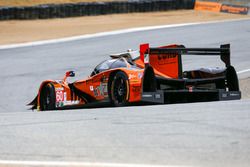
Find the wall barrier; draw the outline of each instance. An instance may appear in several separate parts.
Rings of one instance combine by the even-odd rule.
[[[27,7],[0,7],[0,20],[14,20],[41,19],[57,18],[74,17],[80,16],[99,15],[121,13],[143,12],[162,11],[182,9],[193,9],[194,7],[195,0],[138,0],[136,1],[120,1],[104,2],[84,3],[62,4],[52,4],[35,6]]]

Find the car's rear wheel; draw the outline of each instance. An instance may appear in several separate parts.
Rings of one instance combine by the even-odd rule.
[[[111,84],[110,95],[111,96],[110,99],[112,105],[117,106],[124,106],[128,104],[129,92],[129,88],[128,79],[127,75],[123,72],[120,71],[115,74]]]
[[[40,109],[43,111],[47,110],[51,110],[55,109],[55,91],[54,86],[50,83],[48,83],[48,84],[44,86],[41,92],[40,99]]]
[[[226,75],[226,82],[227,80],[226,86],[228,87],[229,91],[239,91],[239,84],[237,74],[233,66],[229,66],[228,68],[227,66]]]

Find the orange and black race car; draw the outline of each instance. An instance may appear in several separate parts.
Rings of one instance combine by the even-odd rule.
[[[218,48],[186,48],[182,45],[171,45],[154,48],[150,48],[148,44],[142,44],[139,51],[128,51],[123,53],[111,55],[111,58],[102,62],[96,66],[91,74],[87,79],[76,81],[72,83],[67,83],[67,77],[74,77],[74,71],[67,71],[63,80],[49,80],[43,81],[36,97],[29,105],[32,105],[32,109],[43,110],[49,110],[71,108],[85,106],[89,104],[97,104],[103,102],[107,102],[113,106],[123,106],[129,104],[138,102],[161,103],[189,102],[202,101],[241,99],[241,94],[239,87],[237,74],[230,62],[230,44],[222,45]],[[203,68],[196,70],[182,71],[182,55],[202,55],[219,56],[225,64],[225,68]]]

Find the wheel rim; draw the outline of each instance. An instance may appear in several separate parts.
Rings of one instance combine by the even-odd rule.
[[[123,78],[119,77],[120,78],[116,78],[114,84],[113,91],[114,97],[114,101],[119,104],[124,103],[126,101],[127,91],[127,87],[126,82]]]

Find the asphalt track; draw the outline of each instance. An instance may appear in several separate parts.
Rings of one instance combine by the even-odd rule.
[[[75,70],[77,75],[76,79],[80,79],[90,74],[95,65],[107,57],[111,53],[121,52],[128,48],[136,49],[140,43],[148,42],[153,46],[157,46],[172,43],[180,43],[190,47],[217,47],[221,44],[231,43],[232,63],[238,71],[249,69],[250,65],[249,51],[250,41],[250,20],[186,26],[173,28],[169,28],[86,39],[56,44],[0,50],[0,95],[0,160],[53,161],[122,163],[135,164],[160,165],[205,166],[250,166],[250,100],[246,99],[237,101],[200,103],[147,106],[137,106],[117,108],[103,108],[45,112],[32,112],[25,106],[35,95],[41,81],[47,79],[60,79],[66,70]],[[224,66],[219,62],[219,58],[191,56],[184,58],[184,69],[204,67]],[[249,72],[241,73],[239,78],[245,78],[250,76]]]

